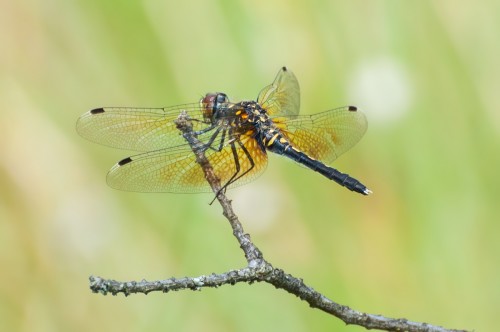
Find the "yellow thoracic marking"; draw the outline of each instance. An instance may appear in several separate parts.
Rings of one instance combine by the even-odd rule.
[[[282,137],[279,139],[280,143],[285,143],[288,141],[283,137]]]
[[[271,146],[278,137],[279,137],[279,133],[276,134],[271,138],[267,144],[267,146]]]
[[[239,115],[243,112],[240,110],[238,111],[234,114]]]

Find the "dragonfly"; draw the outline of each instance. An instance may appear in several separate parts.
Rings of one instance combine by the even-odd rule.
[[[267,165],[269,152],[288,157],[297,163],[318,173],[352,191],[365,195],[373,192],[354,178],[328,165],[356,144],[366,132],[367,122],[365,115],[355,106],[346,106],[311,115],[299,115],[300,91],[296,76],[287,68],[282,66],[273,82],[261,90],[256,100],[233,102],[223,93],[208,93],[199,102],[160,108],[105,107],[93,109],[84,114],[78,119],[76,128],[78,133],[88,140],[115,148],[137,151],[139,154],[121,160],[112,167],[107,176],[107,185],[119,190],[143,192],[199,193],[212,191],[201,168],[197,163],[195,154],[178,129],[175,122],[181,112],[186,112],[193,126],[194,133],[201,144],[198,148],[202,149],[225,190],[250,182],[262,174]]]

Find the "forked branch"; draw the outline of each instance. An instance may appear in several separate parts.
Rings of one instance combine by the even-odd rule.
[[[265,260],[261,252],[252,242],[249,235],[245,233],[242,226],[232,208],[231,202],[221,190],[220,182],[204,154],[203,144],[197,139],[187,114],[183,112],[177,120],[177,126],[192,148],[208,182],[217,196],[216,198],[223,208],[223,214],[228,220],[233,230],[233,234],[237,239],[245,255],[248,265],[243,268],[218,274],[203,275],[195,277],[172,278],[164,280],[152,281],[138,281],[122,282],[90,276],[90,287],[93,292],[105,294],[110,293],[114,295],[121,293],[128,295],[136,293],[147,294],[154,291],[169,292],[189,289],[198,290],[204,287],[217,287],[245,282],[250,284],[254,282],[266,282],[295,295],[302,300],[306,301],[310,306],[321,310],[337,317],[347,324],[354,324],[370,329],[376,329],[390,331],[417,331],[422,332],[467,331],[465,330],[454,330],[419,322],[413,322],[406,319],[395,319],[377,315],[360,312],[343,305],[334,302],[304,283],[302,280],[286,273],[282,270],[274,267]]]

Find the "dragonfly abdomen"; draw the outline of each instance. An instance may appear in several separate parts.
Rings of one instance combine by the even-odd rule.
[[[364,195],[368,195],[372,192],[356,179],[351,177],[347,174],[341,172],[334,168],[328,166],[321,162],[310,157],[306,154],[294,148],[288,143],[278,139],[267,148],[271,151],[285,156],[321,174],[327,178],[334,181],[352,191],[354,191]]]

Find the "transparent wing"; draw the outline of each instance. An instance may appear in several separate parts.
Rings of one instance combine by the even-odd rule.
[[[257,101],[267,112],[271,116],[286,116],[292,118],[298,115],[300,107],[300,90],[298,82],[294,74],[285,67],[281,68],[272,84],[262,89],[258,96]]]
[[[178,145],[185,143],[182,136],[176,126],[174,122],[182,110],[186,110],[190,117],[196,121],[192,121],[194,130],[199,130],[209,125],[203,122],[202,110],[199,103],[174,106],[166,108],[141,108],[111,107],[95,109],[84,114],[78,119],[76,127],[78,133],[85,138],[97,143],[116,148],[140,151],[150,151]]]
[[[108,184],[113,188],[127,191],[146,192],[198,193],[203,192],[212,192],[200,166],[196,162],[196,158],[189,145],[185,144],[179,146],[141,154],[127,158],[114,165],[108,174],[107,179]],[[205,154],[212,166],[216,175],[221,179],[222,186],[236,173],[235,159],[230,144],[226,144],[220,151],[207,150]],[[254,162],[254,168],[237,181],[231,184],[228,188],[232,188],[254,180],[263,172],[267,164],[267,155],[259,147],[256,140],[250,136],[241,136],[240,141],[245,147]],[[251,167],[251,163],[244,150],[235,142],[237,158],[241,168],[237,176],[242,174]],[[214,148],[220,143],[220,139],[213,143]]]
[[[287,137],[293,146],[313,158],[328,164],[332,162],[345,152],[354,146],[362,137],[367,129],[367,121],[365,115],[355,107],[351,106],[347,106],[312,115],[299,116],[294,119],[277,118],[273,118],[273,122],[281,129],[283,134]]]

